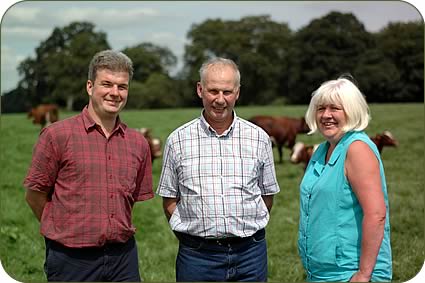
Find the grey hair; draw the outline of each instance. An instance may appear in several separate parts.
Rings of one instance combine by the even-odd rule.
[[[306,122],[310,129],[309,135],[317,131],[316,113],[319,105],[336,104],[342,106],[348,123],[341,129],[345,132],[352,131],[360,131],[366,128],[371,118],[370,111],[365,98],[356,85],[345,76],[337,79],[325,82],[316,90],[312,94],[312,98],[306,113],[305,118]]]
[[[204,63],[202,65],[200,69],[199,68],[200,80],[200,81],[203,87],[204,86],[206,74],[208,69],[214,66],[230,66],[234,70],[236,75],[235,78],[235,83],[236,87],[240,88],[240,83],[241,77],[239,69],[237,65],[233,60],[220,57],[216,57],[210,59]]]
[[[92,59],[89,65],[88,80],[95,81],[97,73],[97,71],[104,69],[121,72],[127,72],[129,75],[129,82],[133,76],[133,65],[132,61],[128,56],[121,52],[112,50],[104,50],[95,54]]]

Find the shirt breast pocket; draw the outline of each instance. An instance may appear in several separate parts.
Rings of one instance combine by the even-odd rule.
[[[137,176],[139,165],[135,160],[132,160],[122,164],[122,166],[120,166],[119,172],[118,181],[122,188],[127,192],[134,192],[136,185]]]

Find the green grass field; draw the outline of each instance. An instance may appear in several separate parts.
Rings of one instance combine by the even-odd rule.
[[[400,143],[399,148],[384,148],[382,153],[388,184],[390,207],[391,235],[393,255],[393,277],[395,282],[404,282],[414,277],[420,270],[424,262],[424,104],[419,104],[371,104],[372,120],[367,131],[370,136],[387,129],[391,131]],[[43,272],[44,254],[44,241],[39,232],[39,224],[24,200],[24,190],[22,186],[31,158],[32,148],[37,139],[40,128],[28,121],[25,114],[10,114],[1,116],[0,142],[1,150],[0,190],[1,194],[0,259],[5,270],[15,279],[22,282],[47,282]],[[288,160],[289,150],[284,148],[284,164],[276,164],[276,171],[281,191],[276,197],[267,230],[269,262],[269,282],[301,282],[305,280],[296,245],[298,222],[299,199],[298,186],[303,173],[302,165],[293,165]],[[138,245],[141,274],[146,282],[168,282],[175,281],[174,271],[177,242],[170,230],[162,211],[161,199],[157,195],[154,199],[134,205],[133,220],[137,230],[136,237]],[[182,124],[198,116],[200,109],[189,109],[124,111],[121,116],[128,126],[136,128],[148,127],[153,129],[153,135],[159,137],[164,142],[169,133]],[[268,106],[266,107],[236,107],[237,113],[240,117],[247,118],[258,114],[300,117],[304,115],[307,106]],[[154,191],[158,183],[162,160],[155,160],[153,165]],[[310,136],[300,135],[297,139],[310,144],[317,143],[323,139],[318,135]],[[61,120],[76,113],[61,113]],[[275,150],[275,161],[278,154]]]

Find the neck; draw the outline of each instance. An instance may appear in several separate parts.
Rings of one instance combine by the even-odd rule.
[[[116,122],[117,118],[117,115],[99,115],[90,103],[88,109],[88,110],[91,117],[95,122],[97,124],[101,127],[106,137],[109,137],[115,127]]]
[[[222,121],[214,121],[208,118],[207,115],[204,114],[203,116],[210,126],[210,127],[214,129],[218,135],[220,135],[228,129],[231,125],[235,116],[232,115],[231,119]]]

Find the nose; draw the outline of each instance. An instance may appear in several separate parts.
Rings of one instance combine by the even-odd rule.
[[[331,117],[331,112],[329,107],[326,107],[323,112],[323,116],[326,117]]]
[[[217,96],[216,98],[216,102],[220,104],[224,104],[225,102],[224,95],[222,91],[220,91]]]
[[[115,95],[118,96],[119,94],[119,89],[118,85],[114,84],[111,89],[110,93],[111,95]]]

